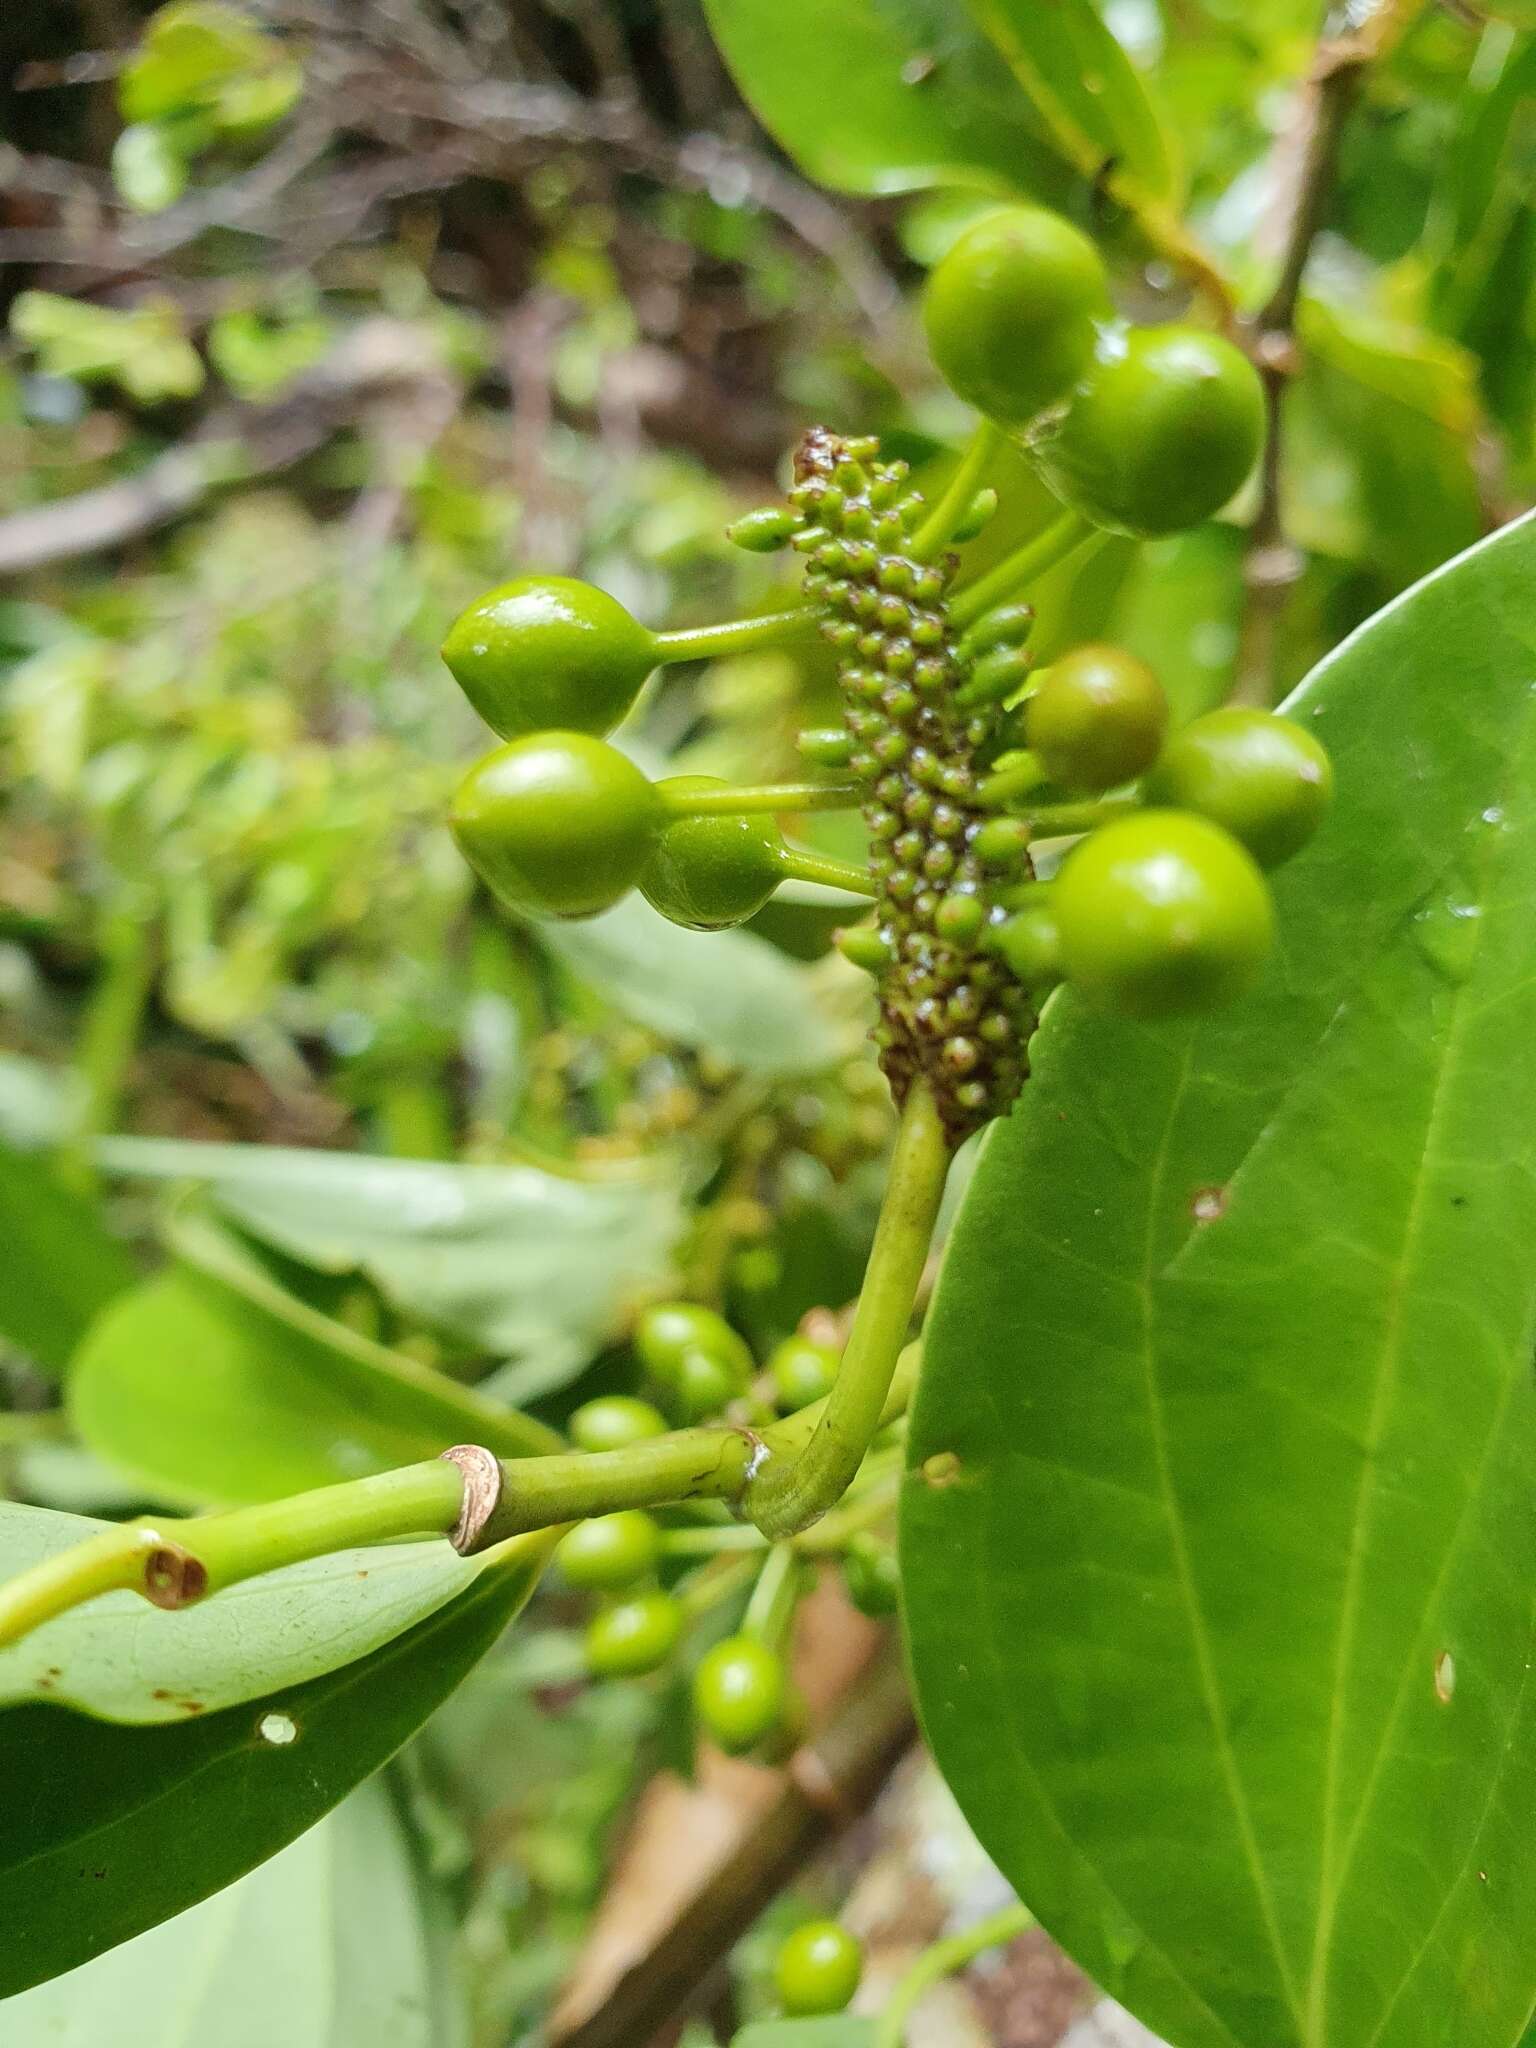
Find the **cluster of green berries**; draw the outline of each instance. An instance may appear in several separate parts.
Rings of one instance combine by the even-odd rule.
[[[839,942],[877,981],[879,1059],[899,1102],[921,1076],[954,1142],[1008,1108],[1021,1085],[1037,1004],[1062,980],[1103,1006],[1145,1019],[1214,1007],[1249,988],[1273,943],[1273,908],[1262,872],[1303,845],[1326,811],[1332,779],[1327,757],[1308,732],[1274,714],[1230,707],[1172,733],[1158,678],[1124,649],[1086,646],[1032,673],[1030,606],[1015,592],[979,612],[953,595],[961,558],[925,540],[926,508],[903,463],[882,461],[877,442],[812,430],[799,446],[789,503],[746,515],[731,537],[755,552],[789,546],[805,557],[804,597],[837,658],[843,726],[801,736],[806,755],[847,778],[867,822],[873,914]],[[489,594],[454,625],[443,654],[475,705],[507,743],[473,767],[454,802],[452,826],[469,860],[501,900],[527,915],[589,917],[637,887],[665,916],[696,929],[720,929],[755,914],[794,865],[776,826],[701,777],[654,783],[606,740],[655,666],[690,652],[691,637],[651,633],[605,594],[568,579],[527,577]],[[924,308],[934,360],[956,391],[1021,440],[1054,491],[1098,526],[1141,535],[1173,531],[1216,512],[1249,473],[1263,436],[1263,401],[1252,365],[1224,339],[1192,327],[1130,328],[1113,314],[1101,258],[1084,235],[1041,208],[1009,207],[984,216],[932,272]],[[1055,803],[1059,834],[1083,834],[1049,884],[1035,879],[1032,848],[1049,830]],[[982,490],[949,539],[980,529],[996,500]],[[675,1395],[685,1412],[721,1392],[696,1362],[697,1390]]]

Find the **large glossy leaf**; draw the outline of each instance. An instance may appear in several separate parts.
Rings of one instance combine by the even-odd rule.
[[[1166,193],[1174,181],[1168,150],[1139,78],[1089,0],[1054,0],[1047,9],[1014,0],[915,0],[791,0],[769,9],[758,0],[705,0],[710,26],[748,102],[785,148],[820,182],[855,193],[888,193],[938,184],[975,184],[1059,199],[1085,167],[1083,150],[1118,161],[1152,192]],[[825,98],[806,88],[808,76],[838,79],[837,118],[829,119]]]
[[[0,1335],[49,1372],[61,1371],[97,1309],[135,1281],[135,1270],[127,1251],[107,1230],[95,1203],[63,1182],[43,1156],[0,1148],[0,1243],[4,1248],[0,1280]]]
[[[184,1262],[118,1300],[93,1328],[76,1358],[68,1388],[71,1419],[86,1443],[161,1499],[184,1505],[232,1505],[266,1500],[434,1456],[451,1443],[472,1439],[507,1457],[550,1447],[530,1435],[531,1425],[427,1366],[359,1336],[286,1293],[240,1240],[206,1216],[183,1207],[170,1229]]]
[[[265,1864],[202,1903],[110,1952],[0,2005],[0,2034],[10,2048],[246,2048],[257,2041],[301,2048],[435,2048],[430,1957],[409,1852],[387,1791],[374,1783],[353,1794],[338,1809]]]
[[[367,1657],[301,1685],[282,1685],[256,1700],[165,1726],[117,1727],[53,1705],[17,1705],[0,1713],[0,1860],[0,1997],[48,1979],[181,1912],[254,1868],[316,1822],[393,1754],[478,1661],[529,1594],[548,1552],[546,1540],[524,1538],[500,1547],[471,1587],[448,1605]]]
[[[370,1654],[464,1593],[480,1574],[482,1560],[461,1558],[440,1539],[337,1552],[252,1578],[187,1611],[168,1614],[130,1592],[112,1593],[86,1603],[0,1651],[0,1707],[36,1700],[73,1707],[103,1719],[128,1724],[172,1722],[235,1705],[330,1672]],[[100,1532],[101,1521],[5,1502],[0,1504],[0,1577],[10,1577]]]
[[[557,1356],[582,1363],[623,1328],[634,1297],[663,1283],[680,1223],[678,1189],[660,1177],[598,1182],[569,1179],[521,1165],[464,1165],[286,1148],[116,1137],[98,1147],[102,1164],[115,1173],[204,1181],[219,1209],[256,1237],[323,1271],[363,1271],[398,1306],[506,1355],[545,1362]]]
[[[936,1755],[970,1820],[1019,1893],[1094,1977],[1179,2048],[1509,2048],[1536,1998],[1536,1728],[1532,1697],[1536,1435],[1536,525],[1530,519],[1478,547],[1391,606],[1322,665],[1291,707],[1335,752],[1340,800],[1312,849],[1277,877],[1282,953],[1251,1000],[1210,1022],[1139,1027],[1095,1018],[1066,998],[1051,1006],[1024,1107],[990,1139],[953,1240],[930,1322],[901,1526],[907,1611],[921,1712]]]

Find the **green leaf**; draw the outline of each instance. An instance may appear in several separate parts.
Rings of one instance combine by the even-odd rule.
[[[207,0],[184,0],[159,9],[151,18],[141,48],[120,74],[118,89],[119,106],[129,122],[201,121],[232,135],[258,133],[288,112],[302,88],[302,72],[276,39],[268,35],[236,9]]]
[[[548,1552],[547,1540],[535,1537],[500,1546],[471,1587],[435,1614],[365,1658],[304,1684],[279,1686],[258,1700],[167,1726],[124,1728],[49,1705],[17,1705],[0,1712],[0,1782],[27,1793],[0,1801],[0,1991],[0,1998],[60,1974],[199,1902],[271,1856],[312,1825],[385,1762],[471,1670],[528,1597]]]
[[[433,2048],[431,1961],[409,1850],[386,1789],[367,1785],[271,1860],[209,1899],[108,1953],[5,2004],[2,2017],[7,2048],[248,2048],[254,2038],[297,2048]]]
[[[1333,749],[1340,797],[1314,847],[1277,877],[1281,955],[1252,999],[1210,1022],[1135,1027],[1052,1002],[1022,1111],[992,1134],[958,1223],[929,1325],[901,1522],[904,1592],[920,1708],[936,1758],[986,1847],[1044,1923],[1105,1989],[1181,2048],[1509,2048],[1536,1999],[1533,1662],[1536,1239],[1536,518],[1484,543],[1391,606],[1323,663],[1289,707]]]
[[[831,2017],[775,2020],[750,2024],[734,2037],[732,2048],[871,2048],[875,2038],[875,2023],[870,2019],[844,2014]]]
[[[136,1280],[135,1267],[125,1248],[108,1231],[96,1204],[64,1183],[45,1158],[0,1147],[0,1241],[4,1246],[4,1270],[0,1280],[0,1335],[48,1373],[61,1372],[96,1312]]]
[[[480,1559],[462,1559],[440,1539],[339,1552],[260,1575],[184,1612],[166,1613],[129,1591],[104,1595],[40,1627],[0,1653],[0,1707],[42,1700],[123,1724],[169,1723],[259,1698],[279,1686],[302,1684],[372,1653],[464,1593],[479,1575]],[[100,1532],[106,1522],[3,1501],[0,1505],[0,1576],[12,1577]]]
[[[973,184],[1001,193],[1024,191],[1059,203],[1071,190],[1074,165],[1062,152],[1047,119],[1026,99],[1005,60],[954,0],[844,0],[835,9],[822,0],[789,0],[770,9],[757,0],[705,0],[710,27],[741,90],[761,121],[810,176],[839,190],[865,194],[898,192],[940,184]],[[808,77],[838,78],[836,115],[831,119],[824,96],[807,90]],[[1127,61],[1097,22],[1097,49],[1106,71]],[[1092,15],[1086,0],[1067,0],[1074,24]]]
[[[202,361],[186,336],[181,311],[171,300],[151,300],[122,311],[39,291],[22,292],[11,309],[9,328],[19,343],[35,352],[44,373],[88,382],[115,382],[133,399],[145,404],[196,395],[204,381]]]
[[[108,1172],[206,1182],[219,1209],[251,1234],[319,1271],[365,1273],[398,1308],[463,1335],[496,1354],[535,1360],[543,1367],[579,1366],[626,1326],[633,1300],[665,1283],[681,1222],[678,1188],[660,1177],[590,1181],[567,1179],[526,1166],[463,1165],[285,1148],[120,1138],[102,1141],[97,1155]]]
[[[838,1017],[822,993],[826,978],[793,962],[762,940],[743,932],[698,933],[671,924],[635,895],[598,918],[543,928],[540,937],[575,973],[626,1014],[665,1037],[708,1052],[745,1073],[775,1077],[821,1071],[848,1052],[864,1026]]]
[[[186,158],[176,144],[172,131],[159,123],[133,123],[122,131],[113,148],[111,166],[113,181],[125,202],[136,211],[149,214],[165,210],[184,194],[188,180]]]
[[[172,1243],[186,1262],[133,1290],[96,1323],[76,1358],[69,1380],[70,1419],[87,1444],[164,1499],[180,1505],[236,1505],[262,1501],[432,1457],[453,1442],[472,1440],[508,1457],[550,1448],[536,1427],[438,1372],[338,1324],[281,1289],[247,1246],[206,1216],[184,1208],[172,1224]]]

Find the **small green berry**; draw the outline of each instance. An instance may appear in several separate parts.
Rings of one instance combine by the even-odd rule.
[[[1289,858],[1312,837],[1328,808],[1333,792],[1333,770],[1328,754],[1312,734],[1290,719],[1263,710],[1228,706],[1199,717],[1173,736],[1149,780],[1148,791],[1156,801],[1194,812],[1222,826],[1245,845],[1262,867],[1274,867]]]
[[[642,1361],[658,1382],[664,1385],[673,1383],[678,1369],[690,1355],[698,1353],[720,1360],[737,1392],[746,1389],[755,1368],[750,1350],[742,1336],[715,1311],[697,1304],[672,1302],[654,1305],[643,1312],[636,1327],[635,1346]]]
[[[776,1403],[784,1413],[797,1411],[824,1397],[830,1392],[839,1364],[839,1354],[835,1347],[796,1335],[783,1340],[774,1350],[767,1361],[767,1370],[774,1384]]]
[[[637,1677],[659,1669],[672,1655],[682,1631],[683,1609],[672,1595],[652,1590],[614,1603],[595,1614],[586,1631],[585,1648],[589,1670],[601,1677]]]
[[[783,841],[772,821],[755,814],[712,814],[674,818],[658,835],[638,884],[647,901],[673,923],[694,930],[721,930],[740,923],[761,909],[783,879]],[[712,777],[677,777],[657,785],[658,795],[727,788],[726,783]]]
[[[775,1985],[785,2013],[793,2018],[833,2014],[845,2010],[856,1992],[863,1970],[862,1944],[835,1920],[813,1921],[795,1931],[782,1945],[774,1966]]]
[[[758,1746],[777,1728],[785,1712],[787,1680],[783,1659],[757,1639],[740,1634],[721,1641],[705,1654],[694,1674],[692,1696],[698,1720],[718,1746],[733,1755],[741,1755]]]
[[[559,1545],[557,1555],[568,1584],[583,1590],[617,1591],[649,1575],[654,1570],[660,1551],[660,1531],[651,1516],[637,1510],[623,1510],[581,1522]]]
[[[1066,977],[1093,1001],[1132,1016],[1152,1018],[1216,1008],[1244,993],[1256,978],[1273,943],[1274,915],[1268,889],[1251,856],[1228,832],[1198,816],[1178,811],[1150,810],[1123,817],[1099,828],[1072,851],[1052,885],[1052,904]]]
[[[797,515],[787,507],[767,506],[748,512],[726,527],[726,537],[733,544],[747,551],[761,554],[774,552],[783,547],[795,533],[799,523]]]
[[[569,1421],[569,1434],[576,1447],[587,1452],[598,1453],[622,1449],[665,1433],[667,1428],[666,1420],[651,1403],[630,1396],[615,1395],[598,1397],[584,1404],[573,1412]]]
[[[589,584],[560,576],[531,576],[515,580],[481,597],[456,621],[443,644],[441,656],[482,718],[506,740],[548,728],[605,736],[627,715],[646,677],[658,662],[657,636],[638,623],[618,601]]]
[[[844,1583],[852,1604],[871,1618],[883,1618],[896,1611],[899,1603],[900,1573],[896,1555],[890,1547],[867,1535],[859,1535],[852,1539],[843,1558]]]
[[[459,786],[449,818],[454,835],[469,864],[503,902],[525,915],[583,918],[610,908],[634,887],[666,819],[652,785],[627,758],[601,740],[579,732],[544,732],[513,741],[476,762]]]
[[[1046,990],[1060,981],[1063,973],[1059,930],[1052,912],[1042,905],[1017,912],[990,929],[989,942],[1018,980],[1031,990]]]
[[[1025,705],[1025,737],[1053,781],[1071,791],[1096,795],[1141,775],[1156,759],[1168,722],[1168,704],[1161,686],[1149,666],[1124,648],[1089,644],[1066,654],[1047,670]]]

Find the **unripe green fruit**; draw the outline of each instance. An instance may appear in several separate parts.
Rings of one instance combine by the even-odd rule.
[[[707,1652],[695,1671],[692,1692],[695,1711],[702,1726],[721,1749],[732,1755],[744,1754],[766,1739],[777,1727],[785,1710],[788,1683],[782,1658],[753,1637],[739,1635],[724,1639]]]
[[[851,1602],[863,1613],[873,1618],[882,1618],[894,1612],[899,1604],[900,1574],[895,1552],[865,1534],[852,1539],[843,1560],[844,1582]]]
[[[587,1627],[585,1647],[588,1666],[595,1675],[607,1677],[636,1677],[656,1670],[670,1658],[682,1631],[683,1611],[675,1597],[657,1590],[617,1602],[599,1612]]]
[[[1003,425],[1022,425],[1064,397],[1087,367],[1093,355],[1096,321],[1109,315],[1105,270],[1093,243],[1065,219],[1042,208],[1018,205],[987,214],[962,235],[929,276],[922,311],[932,358],[944,379],[964,401]]]
[[[1261,448],[1265,429],[1264,398],[1257,374],[1245,356],[1225,339],[1193,327],[1101,330],[1097,355],[1062,414],[1043,422],[1030,451],[1056,495],[1103,527],[1141,536],[1168,534],[1197,524],[1219,511],[1247,478]]]
[[[484,595],[458,618],[442,645],[442,658],[479,714],[503,739],[551,728],[605,736],[627,715],[646,677],[658,663],[657,638],[613,598],[590,584],[557,575],[518,578]]]
[[[1137,777],[1156,759],[1168,722],[1168,703],[1158,680],[1146,664],[1126,650],[1106,645],[1088,645],[1075,649],[1053,664],[1025,705],[1025,737],[1053,781],[1072,791],[1094,795]]]
[[[744,1391],[739,1376],[720,1355],[700,1350],[687,1352],[676,1366],[667,1389],[683,1423],[695,1423],[719,1414]]]
[[[557,1556],[569,1585],[584,1590],[616,1591],[634,1583],[654,1570],[660,1551],[660,1532],[653,1518],[639,1510],[623,1510],[581,1522],[558,1546]]]
[[[695,930],[719,930],[738,924],[762,909],[783,878],[781,836],[771,821],[756,814],[716,814],[673,819],[659,834],[638,885],[652,906],[674,923]],[[721,789],[728,785],[713,777],[677,777],[658,785],[658,794]]]
[[[774,1384],[777,1404],[783,1412],[794,1412],[826,1396],[830,1391],[838,1370],[839,1354],[835,1347],[797,1335],[786,1339],[777,1346],[767,1361],[767,1368]]]
[[[990,944],[1024,985],[1030,989],[1047,990],[1062,979],[1061,941],[1055,918],[1049,909],[1042,905],[1017,912],[990,929]]]
[[[1272,867],[1286,860],[1312,837],[1328,808],[1333,792],[1333,770],[1327,752],[1311,734],[1292,720],[1262,710],[1228,706],[1203,715],[1173,735],[1147,786],[1157,801],[1195,812],[1221,825],[1243,843],[1263,867]]]
[[[621,1449],[665,1433],[667,1426],[665,1419],[651,1403],[629,1396],[615,1395],[595,1398],[572,1412],[568,1431],[576,1448],[594,1453]]]
[[[1099,828],[1070,853],[1052,887],[1052,903],[1067,979],[1093,1001],[1131,1016],[1152,1018],[1213,1009],[1241,995],[1255,980],[1273,942],[1274,915],[1267,885],[1250,855],[1232,836],[1204,819],[1178,811],[1150,810],[1121,818]]]
[[[666,817],[646,777],[616,749],[584,733],[543,732],[513,741],[486,756],[467,773],[455,797],[449,821],[460,848],[477,873],[503,902],[523,914],[567,918],[585,918],[611,907],[635,886]]]
[[[677,1302],[656,1305],[644,1311],[636,1327],[635,1346],[641,1360],[660,1385],[673,1387],[688,1358],[700,1355],[719,1364],[733,1393],[744,1391],[755,1369],[751,1351],[741,1336],[717,1312],[696,1304]]]
[[[851,2002],[862,1975],[863,1959],[861,1943],[836,1921],[826,1920],[807,1924],[788,1937],[779,1952],[774,1969],[775,1985],[785,2014],[794,2018],[841,2013]]]

